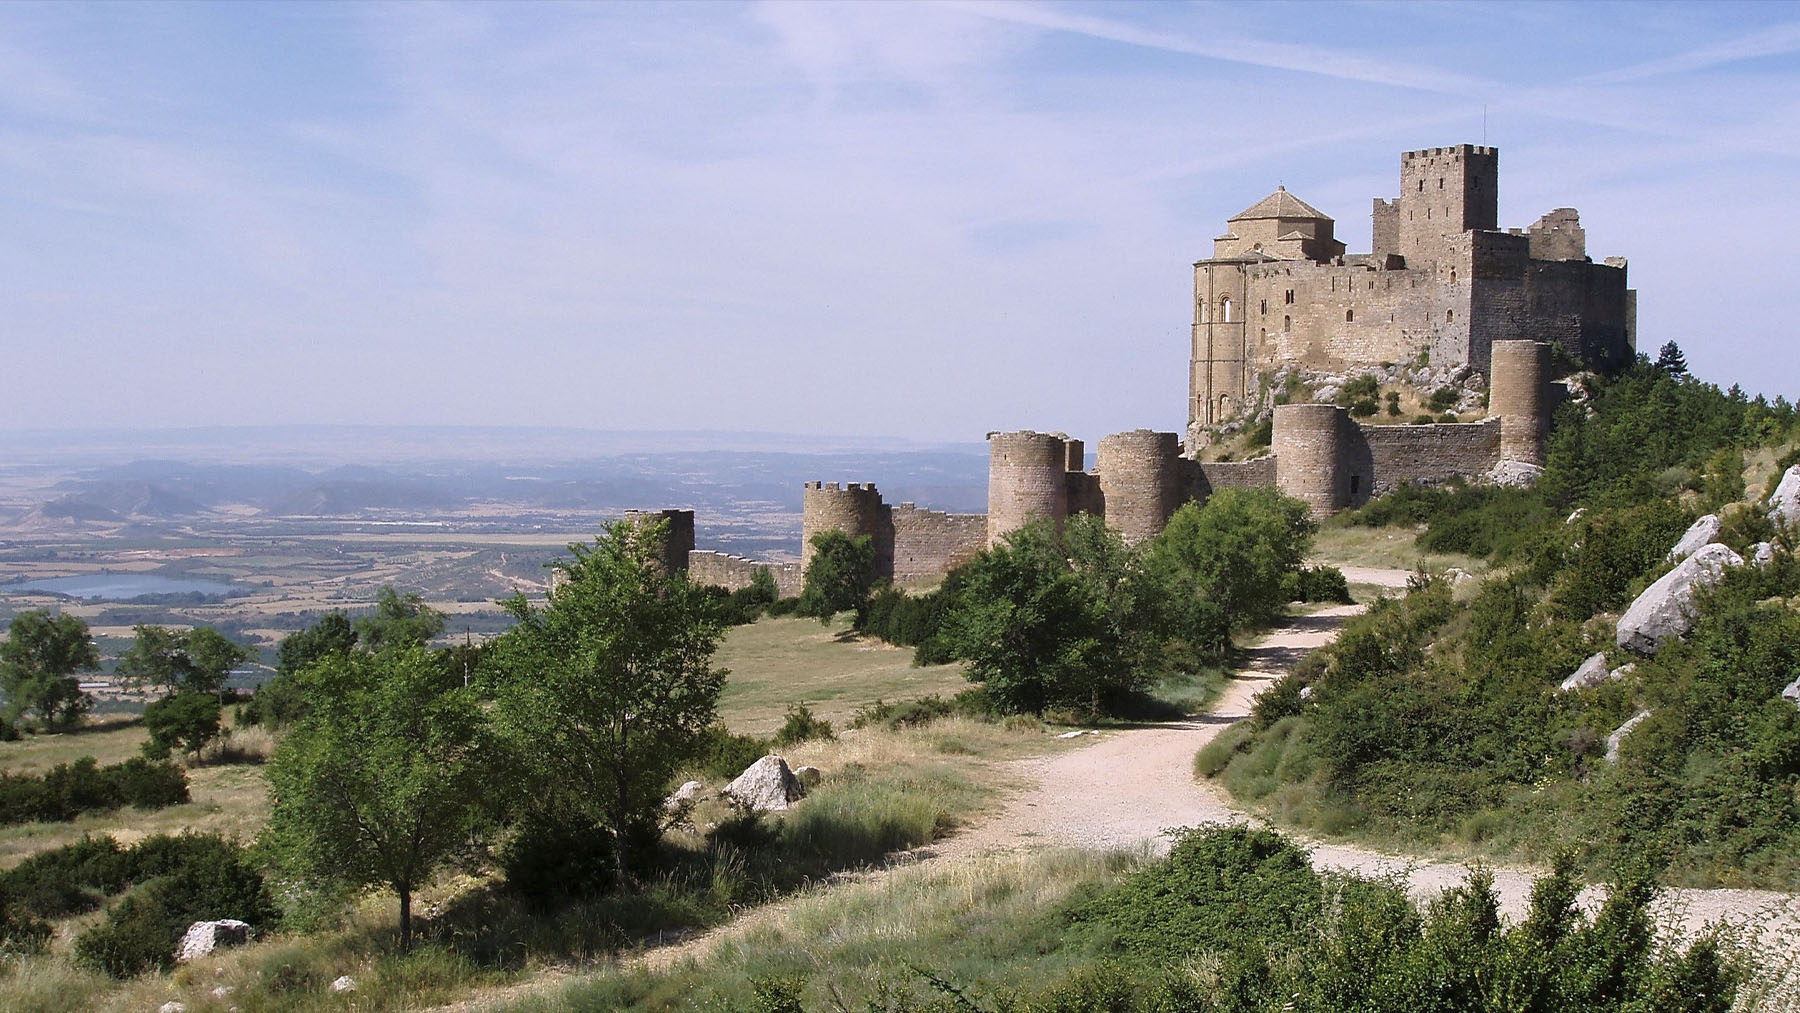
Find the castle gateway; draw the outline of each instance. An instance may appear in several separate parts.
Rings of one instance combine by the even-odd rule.
[[[1494,341],[1523,340],[1552,344],[1586,366],[1605,370],[1623,366],[1635,353],[1635,293],[1627,288],[1625,259],[1591,263],[1576,210],[1555,208],[1527,229],[1497,230],[1498,150],[1465,144],[1403,153],[1400,194],[1395,200],[1374,199],[1372,252],[1350,255],[1334,236],[1334,221],[1282,188],[1230,219],[1225,233],[1214,240],[1213,257],[1195,263],[1188,422],[1190,433],[1258,410],[1263,378],[1282,365],[1340,373],[1427,357],[1432,365],[1465,365],[1488,376]]]

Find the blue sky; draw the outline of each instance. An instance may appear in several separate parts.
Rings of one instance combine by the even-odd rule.
[[[1501,225],[1522,227],[1553,206],[1579,207],[1593,257],[1629,256],[1644,349],[1676,339],[1701,376],[1771,394],[1799,394],[1791,236],[1800,220],[1800,6],[1779,3],[1547,4],[1387,4],[405,4],[0,4],[0,344],[9,367],[0,425],[13,429],[273,423],[470,424],[859,433],[967,441],[999,428],[1061,429],[1091,439],[1126,428],[1183,426],[1190,270],[1228,218],[1281,183],[1335,218],[1352,251],[1368,249],[1370,197],[1394,195],[1401,150],[1486,139],[1501,149]]]

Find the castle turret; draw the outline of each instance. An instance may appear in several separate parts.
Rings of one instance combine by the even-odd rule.
[[[846,483],[841,489],[836,482],[823,483],[814,481],[806,483],[803,494],[802,543],[802,568],[810,563],[814,551],[811,539],[817,534],[837,529],[852,538],[869,536],[876,547],[876,571],[878,575],[892,573],[893,544],[892,527],[888,511],[874,483]]]
[[[689,557],[696,545],[695,512],[691,510],[666,509],[657,511],[625,510],[622,520],[634,526],[645,527],[660,522],[667,522],[659,548],[659,557],[665,575],[688,569]]]
[[[1542,465],[1544,441],[1549,423],[1548,382],[1550,370],[1550,347],[1547,343],[1518,340],[1493,342],[1491,352],[1489,412],[1501,420],[1500,459]]]
[[[1450,257],[1453,244],[1447,239],[1472,230],[1495,230],[1497,226],[1498,148],[1458,143],[1452,146],[1409,151],[1402,154],[1401,192],[1393,207],[1393,233],[1407,268],[1428,268]],[[1377,207],[1377,225],[1383,211]]]
[[[1068,513],[1068,467],[1070,452],[1067,439],[1059,435],[1022,431],[989,434],[990,454],[987,539],[990,546],[998,543],[1004,535],[1021,527],[1033,516],[1045,517],[1059,530]]]
[[[1184,497],[1184,473],[1182,468],[1181,443],[1177,434],[1142,429],[1107,436],[1100,441],[1097,456],[1099,483],[1104,501],[1104,513],[1107,524],[1117,530],[1129,545],[1144,541],[1159,534]]]
[[[1281,404],[1274,408],[1272,440],[1276,463],[1276,485],[1281,492],[1306,502],[1315,516],[1330,514],[1348,505],[1351,495],[1345,464],[1348,451],[1347,432],[1351,424],[1346,410],[1332,404]]]

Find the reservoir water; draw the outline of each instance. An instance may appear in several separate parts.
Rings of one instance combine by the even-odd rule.
[[[144,595],[161,594],[182,594],[225,595],[235,589],[228,583],[192,578],[181,578],[139,573],[101,573],[65,577],[40,579],[7,586],[5,590],[57,593],[88,600],[104,600],[125,601]]]

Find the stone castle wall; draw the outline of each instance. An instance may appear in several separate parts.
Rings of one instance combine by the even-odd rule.
[[[1347,456],[1368,471],[1360,473],[1364,480],[1355,483],[1360,468],[1353,466],[1348,473],[1356,489],[1347,489],[1345,506],[1358,506],[1373,496],[1384,495],[1403,483],[1438,484],[1458,477],[1477,478],[1490,470],[1499,462],[1503,420],[1491,418],[1479,422],[1409,426],[1367,426],[1352,422],[1352,443],[1346,449]]]
[[[696,584],[718,586],[734,591],[750,585],[756,570],[765,568],[769,570],[782,597],[798,596],[804,585],[804,572],[797,563],[759,561],[736,555],[710,550],[696,550],[688,554],[687,565],[690,580]]]
[[[953,514],[917,508],[913,503],[902,503],[891,512],[893,533],[892,566],[887,576],[901,583],[935,578],[971,559],[986,546],[987,518],[986,514]]]

